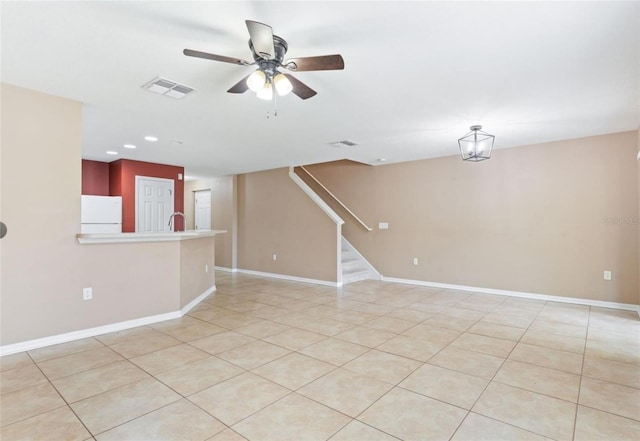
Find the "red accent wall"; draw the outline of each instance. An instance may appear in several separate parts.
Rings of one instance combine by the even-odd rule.
[[[82,194],[85,195],[109,196],[110,186],[109,163],[97,161],[87,160],[82,159]]]
[[[109,191],[111,196],[122,196],[123,200],[122,232],[135,232],[135,176],[143,176],[170,179],[174,179],[174,211],[184,211],[184,180],[178,180],[178,174],[181,173],[184,177],[184,167],[182,167],[122,159],[109,163],[110,176]],[[175,217],[175,229],[184,230],[183,221],[181,217]]]
[[[110,175],[109,183],[109,196],[122,196],[122,188],[121,184],[122,178],[122,166],[121,161],[117,161],[109,163],[109,177]]]

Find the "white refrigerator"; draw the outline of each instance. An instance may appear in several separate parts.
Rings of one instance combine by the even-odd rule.
[[[81,195],[81,233],[85,234],[98,233],[122,233],[122,196],[103,196]]]

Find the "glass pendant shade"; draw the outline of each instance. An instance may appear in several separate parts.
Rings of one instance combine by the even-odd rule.
[[[470,132],[466,135],[458,140],[462,158],[463,160],[477,162],[485,160],[491,157],[495,136],[482,131],[481,130],[482,126],[478,125],[470,126]]]
[[[274,78],[273,82],[275,86],[277,92],[279,96],[284,96],[288,94],[292,91],[293,87],[289,79],[282,73],[278,73]]]
[[[266,80],[266,76],[264,72],[260,70],[257,70],[251,74],[247,79],[247,85],[249,89],[255,92],[259,91],[265,87]]]
[[[273,98],[273,88],[271,82],[266,82],[268,83],[265,83],[263,88],[257,91],[257,96],[259,99],[268,100],[272,100]]]

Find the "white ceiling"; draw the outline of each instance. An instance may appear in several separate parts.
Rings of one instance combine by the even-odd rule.
[[[401,2],[397,1],[249,2],[1,2],[1,81],[83,102],[83,158],[106,161],[124,158],[185,166],[187,176],[214,176],[347,158],[373,164],[386,157],[387,163],[458,154],[457,139],[468,132],[469,125],[478,124],[496,136],[496,149],[636,129],[640,123],[640,2]],[[251,60],[245,19],[267,23],[289,43],[289,58],[340,53],[346,61],[344,71],[301,72],[294,75],[319,93],[305,102],[292,94],[278,100],[278,116],[273,118],[273,104],[259,100],[250,92],[238,96],[225,92],[254,68],[187,57],[181,51],[186,48]],[[147,92],[140,87],[158,75],[194,87],[197,91],[180,101]],[[360,145],[338,149],[328,143],[348,139]],[[155,144],[143,141],[145,134],[160,138]],[[135,151],[122,148],[125,142],[137,145]],[[108,149],[120,152],[117,157],[104,154]]]

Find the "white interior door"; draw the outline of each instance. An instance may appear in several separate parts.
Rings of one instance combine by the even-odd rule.
[[[211,229],[211,190],[194,191],[195,199],[195,230],[207,230]]]
[[[136,232],[157,232],[170,231],[168,224],[170,216],[174,211],[174,181],[170,179],[157,178],[141,176],[136,176]]]

